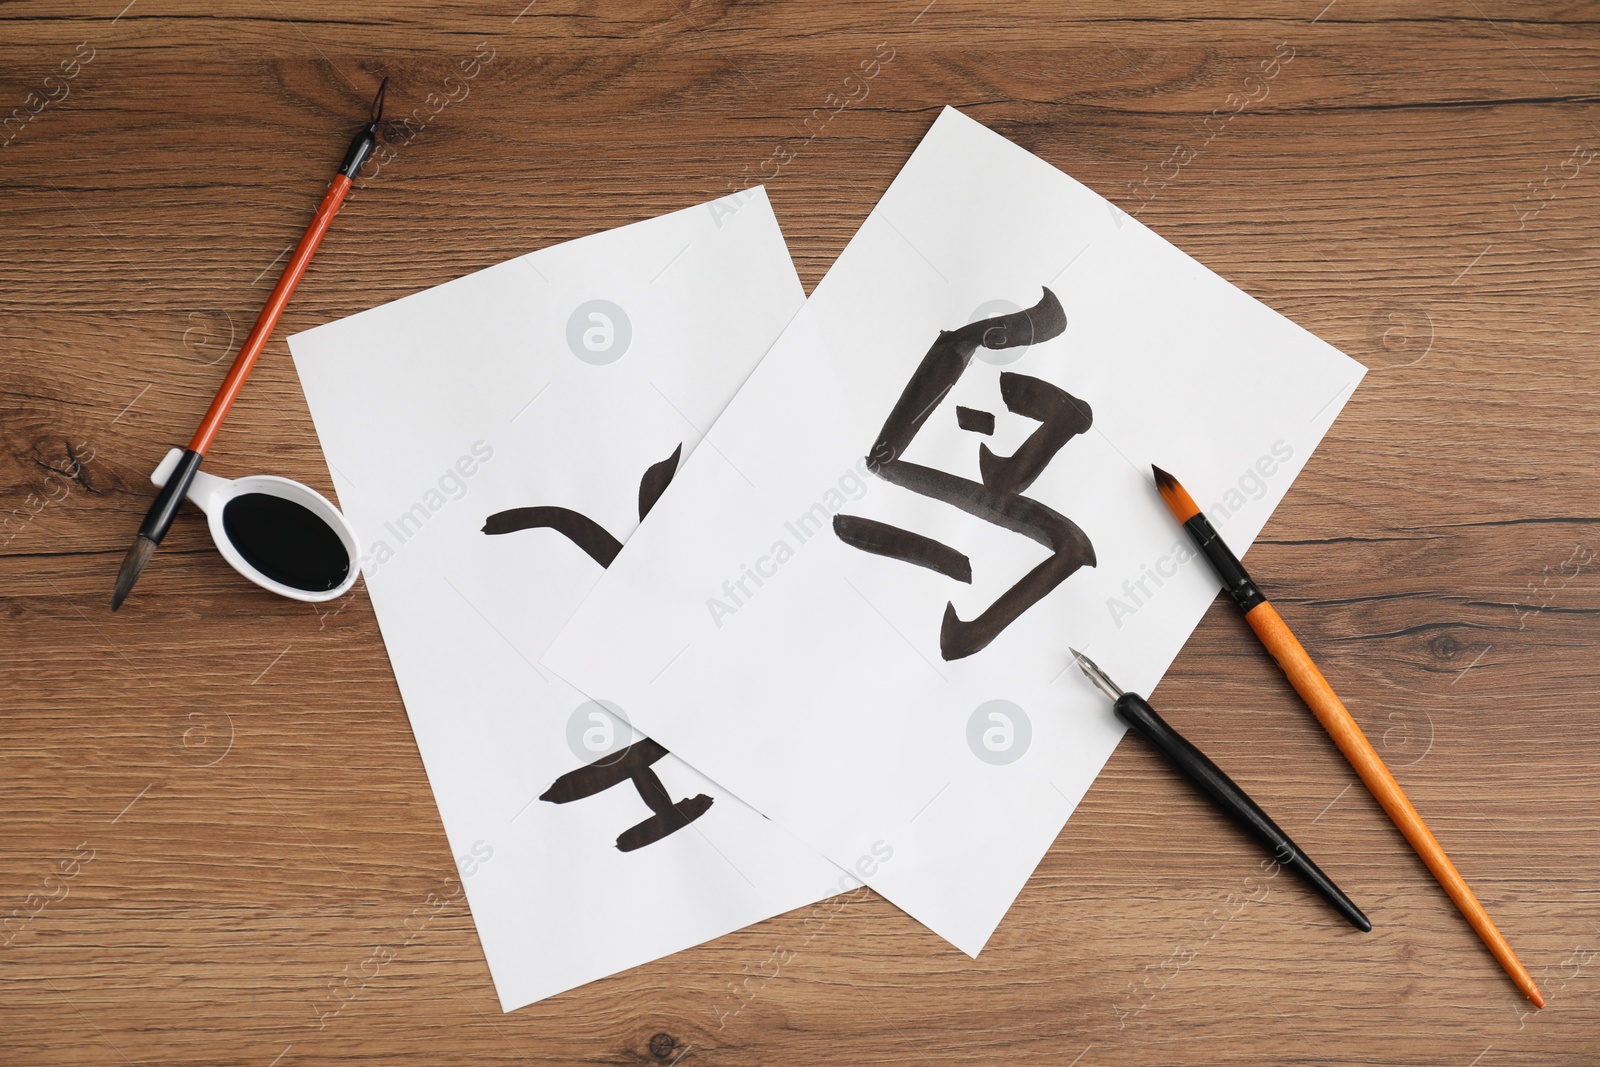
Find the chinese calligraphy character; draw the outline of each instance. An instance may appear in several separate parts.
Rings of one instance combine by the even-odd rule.
[[[621,549],[621,542],[593,520],[572,509],[556,506],[536,506],[511,509],[490,515],[483,528],[484,534],[499,535],[535,528],[550,528],[566,537],[603,567],[608,568]],[[668,458],[650,466],[641,478],[638,496],[639,518],[643,520],[670,483],[676,472],[681,452],[681,443]]]
[[[1035,344],[1062,335],[1068,320],[1055,294],[1045,287],[1041,301],[1032,308],[971,323],[953,331],[941,331],[907,383],[866,459],[869,471],[888,482],[957,507],[971,515],[1034,540],[1050,550],[1051,556],[1026,574],[975,618],[963,621],[948,602],[940,628],[940,652],[945,661],[964,658],[984,649],[1010,624],[1079,569],[1097,562],[1091,541],[1075,523],[1045,505],[1022,495],[1066,444],[1093,424],[1090,406],[1059,387],[1036,377],[1007,371],[999,374],[1000,396],[1008,410],[1040,424],[1012,456],[996,456],[985,443],[979,447],[979,482],[900,459],[933,411],[955,385],[980,347],[997,350]],[[861,550],[921,566],[970,585],[972,564],[965,554],[930,537],[865,518],[838,513],[833,519],[834,532],[843,542]],[[957,423],[961,429],[986,435],[994,431],[994,414],[958,406]]]
[[[588,797],[629,779],[654,814],[618,835],[616,847],[627,853],[656,842],[696,820],[713,805],[713,797],[703,794],[673,802],[652,765],[668,754],[665,748],[648,737],[559,777],[539,799],[560,805]],[[606,569],[620,552],[622,542],[593,520],[572,509],[555,506],[537,506],[505,510],[489,516],[482,530],[487,535],[501,535],[534,528],[549,528],[561,534]],[[668,458],[650,466],[641,478],[638,493],[638,512],[642,522],[675,476],[681,453],[681,443]]]
[[[589,797],[629,779],[654,814],[619,834],[615,845],[622,852],[633,851],[663,839],[698,818],[713,805],[713,798],[703,793],[674,803],[651,765],[669,753],[652,739],[644,738],[620,751],[560,776],[539,799],[562,804]]]

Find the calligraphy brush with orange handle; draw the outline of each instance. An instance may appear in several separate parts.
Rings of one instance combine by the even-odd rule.
[[[121,606],[171,526],[202,461],[312,259],[361,168],[376,147],[388,79],[384,78],[372,103],[368,122],[352,139],[343,160],[258,317],[181,458],[152,503],[119,570],[111,600],[112,612]]]
[[[1535,1006],[1545,1007],[1542,994],[1363,732],[1281,616],[1255,585],[1248,573],[1183,486],[1163,469],[1152,467],[1163,500],[1206,558],[1260,640],[1367,787],[1511,979]]]

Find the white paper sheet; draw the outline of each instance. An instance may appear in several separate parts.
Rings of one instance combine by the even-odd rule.
[[[1362,367],[1212,273],[1088,189],[960,113],[946,109],[807,305],[725,412],[651,520],[628,545],[542,661],[579,688],[624,703],[638,725],[971,955],[979,951],[1122,735],[1108,702],[1069,666],[1068,644],[1089,652],[1124,688],[1151,691],[1219,589],[1158,497],[1148,465],[1156,461],[1181,479],[1239,552],[1251,543],[1362,376]],[[1012,509],[1042,505],[1082,528],[1095,556],[969,656],[941,654],[941,622],[948,605],[968,624],[1053,552],[1034,540],[866,472],[864,461],[939,331],[1041,303],[1045,286],[1058,296],[1068,321],[1059,336],[1021,348],[980,349],[945,396],[906,414],[927,418],[898,458],[980,483],[979,444],[1007,458],[1046,424],[1008,410],[999,375],[1016,373],[1014,405],[1037,414],[1063,389],[1092,411],[1092,426],[1063,444],[1029,486],[1004,495]],[[845,544],[831,527],[837,514],[867,518],[932,538],[969,559],[971,582]],[[993,435],[958,428],[958,405],[995,416]],[[1016,479],[1021,460],[990,471],[996,484]],[[975,634],[958,623],[955,645]]]
[[[540,801],[559,778],[593,762],[612,763],[635,736],[626,725],[534,663],[603,571],[569,512],[519,513],[572,528],[572,538],[550,525],[486,534],[488,517],[525,508],[564,508],[594,522],[596,551],[629,536],[639,521],[641,482],[663,483],[676,448],[687,454],[803,303],[803,292],[763,190],[535,252],[289,340],[342,506],[368,546],[362,569],[504,1011],[732,931],[854,885],[831,863],[669,754],[652,767],[672,802],[706,796],[712,804],[690,823],[643,847],[620,851],[618,836],[653,815],[631,778],[579,800]]]

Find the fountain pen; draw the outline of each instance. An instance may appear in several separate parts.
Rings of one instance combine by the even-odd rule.
[[[1201,751],[1172,728],[1139,694],[1124,692],[1089,658],[1072,648],[1078,666],[1103,693],[1113,701],[1116,715],[1150,742],[1169,761],[1202,792],[1272,854],[1278,864],[1292,870],[1354,926],[1365,933],[1373,929],[1370,920],[1241,788]]]

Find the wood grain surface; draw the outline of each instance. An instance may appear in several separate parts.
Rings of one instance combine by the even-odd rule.
[[[760,2],[536,0],[371,4],[20,1],[0,8],[0,358],[0,917],[0,1064],[1077,1064],[1589,1065],[1600,1059],[1600,665],[1600,390],[1600,23],[1593,3],[1546,0],[1261,0]],[[106,600],[162,451],[189,436],[383,73],[390,76],[389,155],[352,194],[217,443],[219,473],[270,471],[330,486],[283,337],[507,258],[764,181],[809,288],[861,222],[943,105],[954,104],[1088,184],[1232,281],[1373,368],[1250,555],[1253,569],[1351,707],[1549,998],[1531,1013],[1229,608],[1215,603],[1153,700],[1260,800],[1369,912],[1378,929],[1360,936],[1289,878],[1263,878],[1254,848],[1133,742],[1118,750],[978,961],[969,960],[873,894],[785,916],[520,1011],[501,1015],[364,589],[322,609],[266,595],[231,572],[192,517],[180,521],[124,612],[111,616]],[[882,41],[895,53],[852,106],[804,125]],[[1288,49],[1293,58],[1263,82],[1261,62]]]

